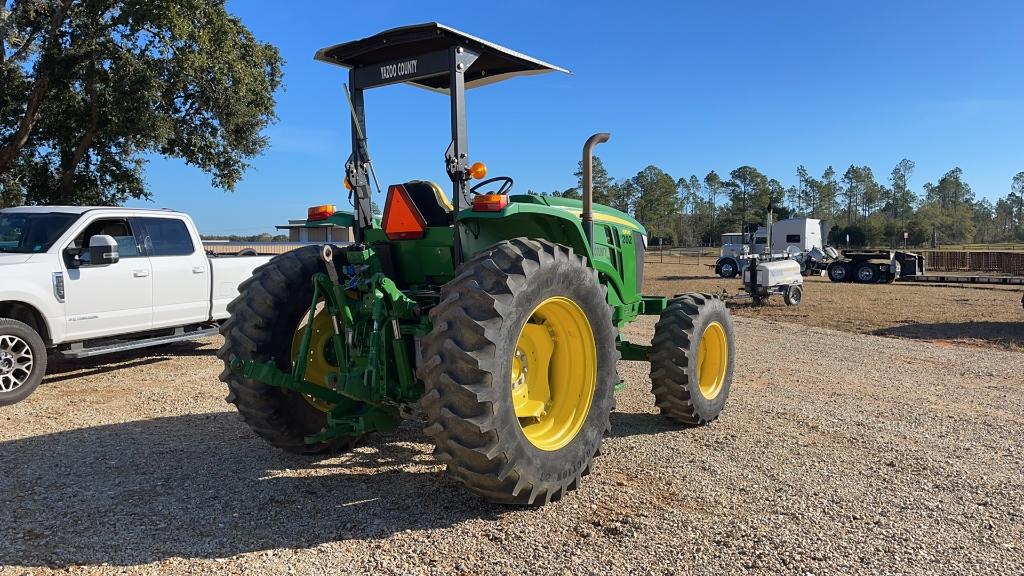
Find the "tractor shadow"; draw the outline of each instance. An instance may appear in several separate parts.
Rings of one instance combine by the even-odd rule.
[[[1024,321],[1008,322],[983,321],[979,322],[930,323],[913,323],[875,330],[871,333],[878,336],[894,337],[921,340],[978,340],[997,344],[1007,347],[1024,348]]]
[[[686,428],[672,423],[666,417],[659,414],[647,413],[630,413],[614,411],[610,414],[611,430],[605,437],[610,438],[620,438],[634,436],[643,436],[674,432],[685,431]]]
[[[51,354],[48,359],[47,371],[42,383],[44,385],[80,377],[98,375],[129,368],[160,363],[175,357],[193,357],[214,356],[218,349],[210,347],[208,343],[196,341],[184,341],[151,348],[146,348],[80,359],[65,358],[56,354]]]
[[[0,564],[61,568],[79,565],[138,565],[170,558],[222,558],[248,552],[285,548],[311,548],[323,543],[356,539],[379,539],[404,530],[423,530],[454,525],[466,519],[495,518],[508,508],[489,506],[440,476],[440,467],[425,448],[419,429],[408,424],[391,434],[371,436],[367,444],[348,454],[318,459],[290,455],[263,444],[230,412],[179,416],[92,427],[0,442],[0,535]]]

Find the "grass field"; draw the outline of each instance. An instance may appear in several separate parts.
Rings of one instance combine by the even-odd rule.
[[[767,306],[754,307],[744,299],[730,305],[736,315],[884,336],[979,346],[1024,350],[1024,310],[1021,305],[1022,287],[955,286],[900,284],[864,285],[860,284],[835,284],[824,278],[806,278],[803,300],[798,307],[786,307],[781,297],[773,298]],[[702,258],[699,266],[694,259],[685,259],[680,263],[646,263],[645,268],[645,293],[671,296],[677,293],[694,291],[720,293],[724,290],[733,293],[740,293],[740,280],[719,278],[704,264],[713,263],[714,259]]]

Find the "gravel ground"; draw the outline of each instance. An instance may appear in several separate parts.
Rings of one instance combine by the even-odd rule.
[[[169,347],[157,355],[61,364],[30,400],[0,410],[0,573],[44,572],[97,573],[420,573],[637,574],[769,572],[797,573],[1022,574],[1024,564],[1024,353],[935,344],[838,332],[812,327],[737,317],[738,361],[731,400],[720,420],[702,429],[677,429],[655,414],[645,363],[622,363],[619,370],[631,386],[619,394],[612,433],[591,477],[561,502],[536,510],[488,506],[444,479],[419,429],[411,424],[375,438],[351,455],[313,461],[270,450],[228,411],[213,352],[219,341]],[[638,341],[650,337],[654,323],[647,318],[630,326],[629,335]],[[856,365],[829,358],[838,355],[866,359]]]

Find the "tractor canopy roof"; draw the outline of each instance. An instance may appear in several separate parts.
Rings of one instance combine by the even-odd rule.
[[[369,37],[324,48],[315,53],[317,60],[349,68],[381,67],[381,76],[390,76],[396,81],[440,92],[448,92],[451,77],[446,70],[425,77],[417,72],[417,57],[428,57],[459,46],[480,54],[464,73],[465,88],[473,88],[517,76],[556,72],[571,73],[567,70],[437,23],[427,23],[390,29]],[[433,69],[424,63],[418,67],[422,70]]]

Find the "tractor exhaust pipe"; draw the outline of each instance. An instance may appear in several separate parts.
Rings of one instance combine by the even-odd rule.
[[[583,207],[581,218],[588,246],[592,254],[594,249],[593,230],[593,198],[592,165],[593,148],[598,144],[607,142],[610,138],[611,133],[595,133],[587,140],[583,148],[582,162],[583,174]]]

